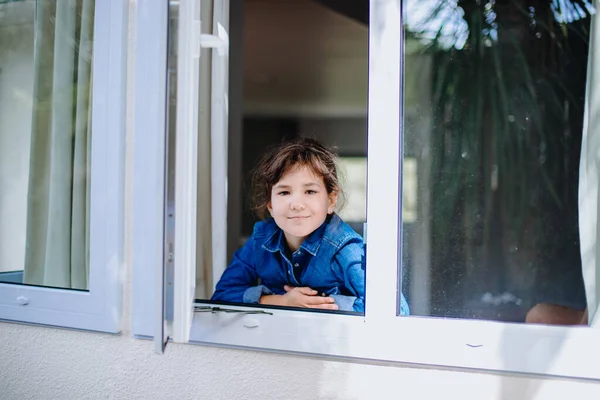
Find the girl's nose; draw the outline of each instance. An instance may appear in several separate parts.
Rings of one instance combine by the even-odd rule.
[[[302,210],[305,208],[304,205],[300,200],[293,197],[292,197],[290,201],[290,208],[294,210]]]

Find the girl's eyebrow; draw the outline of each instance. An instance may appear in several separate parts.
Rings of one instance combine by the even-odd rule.
[[[288,189],[292,187],[290,185],[282,184],[275,184],[277,185],[273,186],[273,189]],[[314,182],[309,182],[311,183],[307,183],[303,184],[304,187],[308,187],[315,186],[320,187],[322,186],[318,183]]]
[[[281,189],[290,188],[291,186],[283,184],[275,184],[277,185],[273,186],[273,189]]]

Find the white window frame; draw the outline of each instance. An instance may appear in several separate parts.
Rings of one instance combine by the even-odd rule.
[[[399,317],[397,287],[401,247],[399,234],[401,226],[401,165],[402,153],[401,100],[403,91],[401,54],[402,35],[401,0],[371,0],[369,40],[369,72],[368,199],[369,249],[366,272],[366,316],[355,316],[254,307],[226,307],[246,311],[265,311],[269,314],[255,314],[211,312],[195,313],[189,327],[189,305],[183,300],[180,312],[173,322],[183,333],[189,328],[189,343],[283,352],[375,362],[386,362],[478,371],[542,375],[600,380],[600,371],[592,362],[600,357],[600,330],[587,327],[567,327],[422,317]],[[156,293],[146,290],[138,301],[150,304]],[[164,132],[156,128],[151,134],[152,142],[164,140]],[[161,273],[155,268],[142,270],[138,265],[138,274]],[[157,232],[148,239],[154,244],[161,243]],[[175,286],[175,297],[187,293]],[[161,171],[155,171],[154,182],[158,182]],[[228,166],[221,160],[222,172]],[[182,269],[196,267],[180,265]],[[149,279],[134,276],[134,280]],[[187,342],[182,334],[180,342]],[[224,192],[213,195],[223,197]]]
[[[115,333],[121,330],[121,317],[123,261],[123,243],[125,108],[127,21],[127,3],[120,0],[103,0],[95,2],[93,73],[91,176],[89,291],[80,291],[0,283],[0,319],[4,320]]]
[[[169,2],[160,0],[138,2],[136,9],[133,51],[130,55],[134,63],[134,126],[133,149],[134,155],[132,183],[133,187],[132,230],[132,332],[136,337],[148,338],[158,336],[157,342],[164,343],[164,321],[164,232],[166,136],[167,65],[168,12]],[[156,351],[160,350],[157,344]]]

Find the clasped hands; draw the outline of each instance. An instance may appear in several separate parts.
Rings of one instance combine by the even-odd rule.
[[[283,295],[263,295],[260,299],[260,304],[276,305],[292,307],[313,308],[331,310],[338,310],[338,307],[335,303],[335,298],[328,296],[320,296],[317,291],[309,287],[296,287],[285,285],[284,289],[287,293]]]

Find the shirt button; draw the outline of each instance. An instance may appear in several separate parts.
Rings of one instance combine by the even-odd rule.
[[[295,263],[294,265],[295,267],[299,267],[299,263]]]
[[[298,252],[298,255],[301,255],[302,253],[302,252],[300,249]]]

